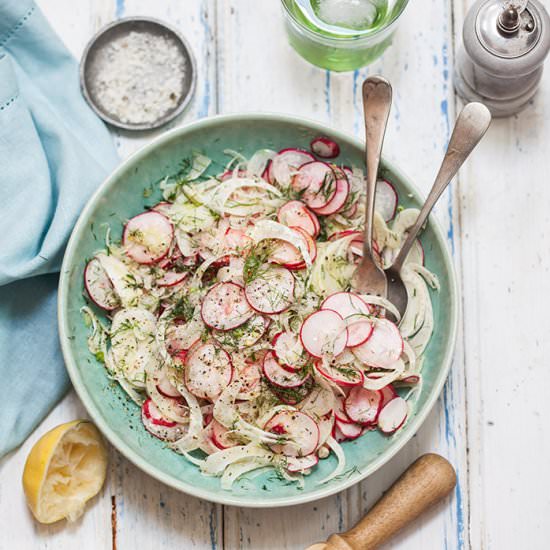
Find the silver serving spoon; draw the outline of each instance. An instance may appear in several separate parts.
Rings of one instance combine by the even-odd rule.
[[[424,225],[433,207],[456,173],[486,132],[491,122],[491,115],[488,109],[481,103],[469,103],[462,110],[457,120],[450,139],[447,150],[431,190],[422,208],[414,225],[409,231],[406,239],[392,265],[385,270],[388,284],[387,298],[397,309],[402,317],[406,310],[408,299],[406,288],[401,277],[401,269],[418,234]]]
[[[363,84],[363,103],[366,134],[366,207],[363,252],[362,258],[354,273],[351,282],[353,289],[359,293],[370,294],[386,297],[387,289],[386,274],[375,258],[372,245],[374,207],[377,176],[383,141],[392,101],[392,88],[388,81],[378,75],[366,79]]]

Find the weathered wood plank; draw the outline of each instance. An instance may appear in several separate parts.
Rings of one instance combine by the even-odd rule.
[[[550,382],[550,373],[545,363],[550,347],[547,333],[550,287],[548,250],[550,246],[550,217],[548,213],[550,190],[546,184],[550,135],[550,112],[548,105],[550,74],[547,67],[537,97],[523,112],[507,119],[495,120],[479,151],[462,174],[460,214],[463,237],[463,279],[468,419],[468,438],[471,506],[469,519],[472,548],[491,549],[527,547],[534,550],[548,548],[545,520],[550,513],[548,458],[550,454],[550,441],[545,435],[548,410],[546,391]],[[455,20],[460,24],[473,1],[455,2]]]
[[[220,109],[226,111],[270,110],[288,112],[321,120],[346,131],[363,135],[360,85],[367,74],[382,73],[393,82],[395,93],[394,107],[386,143],[388,156],[399,162],[425,192],[430,187],[449,135],[449,126],[454,118],[454,95],[449,83],[453,44],[449,3],[432,3],[428,14],[419,3],[410,5],[403,25],[393,47],[373,67],[350,74],[335,74],[312,67],[295,54],[285,39],[278,5],[262,5],[261,19],[270,24],[258,26],[258,6],[253,1],[218,2],[220,63]],[[300,548],[315,540],[323,539],[331,529],[340,530],[350,527],[374,501],[403,468],[422,452],[434,449],[449,457],[459,471],[460,483],[455,497],[401,537],[393,546],[406,543],[408,548],[442,548],[443,543],[449,548],[468,548],[465,533],[467,474],[464,440],[465,412],[462,370],[462,352],[459,344],[452,375],[436,408],[417,436],[393,461],[359,486],[337,496],[309,505],[269,512],[226,508],[225,539],[228,548]],[[443,198],[438,213],[458,252],[458,238],[452,229],[457,222],[456,196],[452,194]]]

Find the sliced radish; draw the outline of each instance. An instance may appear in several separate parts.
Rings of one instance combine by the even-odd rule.
[[[124,227],[122,241],[128,256],[137,262],[143,264],[152,264],[162,259],[168,254],[173,238],[174,231],[171,223],[166,216],[155,211],[148,211],[131,218]]]
[[[393,433],[403,426],[408,415],[408,405],[404,398],[396,397],[384,406],[380,412],[378,419],[378,426],[383,433],[389,434]]]
[[[271,184],[275,182],[281,186],[286,188],[290,185],[292,178],[298,169],[304,164],[315,160],[315,157],[310,153],[301,149],[289,148],[280,151],[272,160],[268,168],[268,178]]]
[[[295,388],[284,388],[273,385],[270,384],[270,391],[283,403],[289,405],[294,406],[301,402],[308,397],[311,392],[312,387],[311,378],[308,378],[307,382],[304,384]]]
[[[335,424],[340,431],[348,440],[352,440],[358,438],[363,432],[363,428],[360,424],[354,423],[347,423],[336,420]]]
[[[87,264],[84,271],[84,280],[86,291],[93,302],[102,309],[109,311],[116,309],[120,304],[119,298],[109,277],[103,267],[101,263],[97,258],[93,258]]]
[[[347,347],[354,347],[366,342],[373,332],[372,322],[364,317],[372,315],[372,308],[359,296],[351,292],[339,292],[331,295],[321,304],[321,309],[330,309],[337,312],[346,320],[348,327],[348,338]]]
[[[302,165],[292,180],[292,187],[296,192],[301,194],[302,200],[312,209],[322,208],[328,204],[336,194],[336,176],[331,166],[324,162],[320,161],[314,161]]]
[[[239,177],[239,178],[247,176],[247,172],[243,170],[238,170],[235,174],[235,170],[227,170],[219,176],[220,181],[225,181],[231,178],[235,177]]]
[[[164,287],[169,287],[174,286],[182,282],[187,278],[188,274],[187,272],[166,271],[162,277],[156,279],[157,286]]]
[[[376,189],[375,204],[375,208],[387,223],[395,217],[398,203],[398,196],[397,192],[392,184],[385,180],[378,180]]]
[[[341,422],[348,423],[353,423],[353,422],[346,413],[344,403],[345,397],[340,395],[335,397],[335,402],[334,415],[337,420]]]
[[[294,388],[304,385],[310,376],[299,372],[290,372],[289,370],[285,369],[279,364],[272,351],[270,351],[265,356],[263,363],[263,371],[269,382],[278,387],[283,388]]]
[[[306,263],[303,255],[297,247],[286,241],[278,240],[276,245],[270,255],[270,261],[291,270],[299,270],[306,267]],[[303,229],[299,227],[289,227],[297,239],[301,239],[307,249],[311,262],[315,260],[317,253],[317,248],[315,240]]]
[[[346,204],[350,191],[350,184],[346,178],[338,178],[336,181],[336,188],[335,193],[331,200],[324,206],[317,208],[311,207],[317,215],[321,215],[328,216],[340,212]]]
[[[250,363],[245,366],[239,373],[239,378],[242,382],[241,391],[239,394],[239,398],[242,398],[243,394],[248,394],[257,387],[261,379],[261,366],[257,363]]]
[[[282,367],[291,371],[299,370],[301,368],[306,364],[307,360],[304,349],[299,336],[288,331],[284,331],[276,334],[272,339],[273,352],[277,360]]]
[[[182,425],[167,419],[162,416],[159,410],[152,400],[149,398],[142,404],[141,418],[145,429],[152,435],[164,441],[169,441],[171,442],[181,438],[185,433],[185,427]]]
[[[335,423],[332,430],[332,435],[335,440],[339,443],[345,442],[347,439],[346,437],[341,431],[338,427],[336,423]]]
[[[234,229],[230,227],[226,231],[224,238],[224,245],[231,250],[237,251],[241,251],[249,247],[253,244],[253,240],[248,236],[244,230],[238,229]]]
[[[334,364],[325,364],[321,361],[317,361],[315,365],[316,370],[325,378],[341,386],[351,387],[363,384],[364,376],[362,371],[348,366],[341,366]]]
[[[374,329],[369,339],[362,345],[352,348],[354,354],[360,361],[366,365],[378,368],[390,368],[400,357],[403,351],[404,343],[398,328],[394,323],[386,319],[374,319]]]
[[[180,398],[181,395],[174,385],[170,382],[167,376],[163,375],[159,379],[156,388],[163,396],[171,398]]]
[[[364,425],[370,425],[376,423],[382,401],[382,393],[366,389],[362,387],[354,387],[344,401],[345,410],[350,419],[354,422]]]
[[[320,358],[324,355],[336,356],[343,352],[346,345],[348,336],[345,322],[339,314],[331,310],[320,310],[307,317],[302,324],[300,331],[300,336],[303,347],[314,357]]]
[[[185,382],[187,387],[191,393],[198,397],[206,399],[213,400],[218,397],[225,388],[230,384],[233,373],[233,367],[229,355],[221,348],[211,343],[198,344],[191,349],[187,355],[185,363]]]
[[[237,442],[233,440],[231,436],[231,432],[225,427],[216,420],[212,418],[211,425],[211,435],[212,441],[216,447],[222,450],[232,447],[237,445]]]
[[[417,384],[420,380],[420,376],[418,375],[408,375],[410,376],[406,376],[400,380],[399,379],[399,383],[406,385],[412,385]]]
[[[280,207],[277,214],[278,222],[288,226],[301,228],[314,238],[318,236],[320,229],[320,225],[316,215],[312,211],[308,209],[306,205],[300,201],[296,200],[292,200]]]
[[[393,386],[389,385],[379,390],[382,394],[382,399],[381,408],[382,408],[388,403],[395,398],[399,396],[393,387]]]
[[[296,457],[287,457],[286,466],[287,471],[294,473],[295,472],[300,472],[302,473],[307,470],[312,468],[318,464],[319,460],[318,456],[315,454],[310,454],[306,456]]]
[[[279,444],[275,444],[271,445],[272,450],[277,453],[281,453],[293,457],[305,456],[314,452],[317,446],[319,439],[319,429],[317,423],[308,415],[299,411],[281,411],[273,416],[266,424],[264,428],[267,431],[278,435],[286,442]]]
[[[326,137],[317,137],[311,141],[310,145],[311,149],[316,155],[320,157],[329,159],[337,157],[340,153],[340,148],[338,144],[332,140]]]
[[[355,201],[344,209],[342,212],[342,215],[347,218],[351,218],[355,216],[357,212],[358,208],[358,203],[359,202]]]
[[[251,307],[258,312],[268,314],[272,314],[279,313],[287,309],[294,302],[294,288],[295,282],[292,273],[287,269],[283,267],[266,264],[259,271],[259,275],[245,286],[245,292],[246,298]]]
[[[197,341],[200,336],[200,331],[198,326],[194,322],[186,323],[175,319],[175,322],[168,327],[166,331],[166,347],[168,352],[173,355],[189,350]]]
[[[222,345],[234,349],[244,349],[253,345],[259,341],[265,333],[269,325],[268,320],[260,315],[254,315],[243,324],[236,328],[228,331],[212,331],[212,335],[215,340]]]
[[[221,331],[225,331],[236,328],[250,319],[254,313],[246,298],[245,289],[241,286],[232,282],[222,282],[214,285],[204,297],[201,308],[201,315],[204,322],[208,327]]]

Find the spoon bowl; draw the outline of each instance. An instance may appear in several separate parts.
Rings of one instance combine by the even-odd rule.
[[[403,265],[418,234],[424,226],[432,209],[445,189],[486,132],[491,122],[491,115],[488,109],[481,103],[468,103],[458,116],[449,142],[448,147],[433,185],[413,227],[409,231],[407,237],[392,265],[385,270],[387,281],[387,298],[398,310],[402,318],[405,313],[408,302],[408,294],[401,274]]]

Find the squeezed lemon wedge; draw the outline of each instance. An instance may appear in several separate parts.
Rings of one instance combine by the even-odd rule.
[[[73,522],[83,513],[86,502],[99,492],[105,480],[107,467],[107,451],[101,435],[91,422],[84,420],[76,420],[58,426],[42,436],[32,449],[27,458],[23,473],[22,482],[28,505],[36,519],[41,523],[50,524],[65,518]]]

